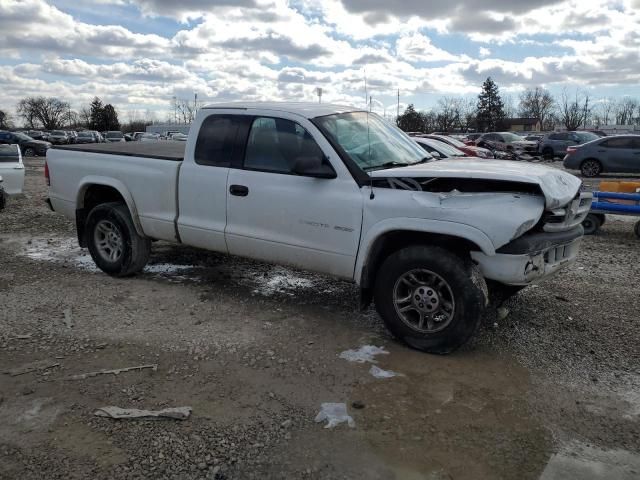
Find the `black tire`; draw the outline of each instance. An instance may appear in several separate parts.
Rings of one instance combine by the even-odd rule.
[[[592,235],[596,233],[601,227],[602,223],[600,219],[600,215],[598,214],[589,213],[585,218],[582,223],[584,230],[584,235]]]
[[[601,213],[595,213],[597,214],[593,214],[599,219],[600,223],[600,227],[602,227],[606,222],[606,215]]]
[[[430,353],[445,354],[452,352],[467,342],[477,329],[488,301],[488,295],[486,283],[476,266],[440,247],[422,246],[411,246],[391,254],[382,264],[377,274],[374,290],[376,308],[390,331],[396,338],[413,348]],[[396,306],[394,299],[403,288],[402,296],[408,295],[406,302],[415,305],[412,315],[418,324],[413,326],[408,319],[408,312],[402,317]],[[436,304],[427,322],[427,329],[419,329],[420,321],[423,317],[418,308],[430,306],[429,300]],[[422,276],[423,283],[418,282],[412,287],[401,280],[411,274]],[[447,317],[443,320],[437,320],[434,316]],[[437,302],[432,301],[435,296]]]
[[[35,151],[32,147],[28,147],[24,149],[23,156],[28,157],[32,157],[36,155],[35,152]]]
[[[602,165],[598,160],[594,159],[587,159],[582,162],[580,168],[581,172],[584,177],[591,178],[596,177],[602,173]]]
[[[2,186],[0,184],[0,211],[1,211],[6,207],[7,201],[7,196]]]
[[[147,264],[151,248],[151,242],[149,238],[140,236],[137,232],[128,209],[124,204],[116,202],[99,205],[92,209],[88,216],[85,229],[85,240],[91,255],[96,265],[107,274],[117,277],[125,277],[140,272]],[[114,253],[110,258],[109,253]]]
[[[639,221],[635,223],[634,227],[634,231],[637,237],[640,238],[640,221]]]
[[[549,147],[545,147],[544,149],[543,147],[542,154],[543,158],[549,160],[553,160],[555,156],[555,154],[553,148]]]

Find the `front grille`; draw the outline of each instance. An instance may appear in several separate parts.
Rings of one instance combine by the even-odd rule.
[[[545,232],[559,232],[569,230],[582,223],[591,208],[592,196],[591,192],[581,192],[571,202],[564,207],[545,212],[541,220],[542,228]]]

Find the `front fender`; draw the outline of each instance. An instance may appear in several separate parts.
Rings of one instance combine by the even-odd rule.
[[[409,231],[454,236],[474,243],[486,255],[491,256],[495,254],[495,248],[489,237],[482,231],[472,226],[448,221],[416,218],[405,218],[399,217],[382,220],[374,224],[363,234],[356,262],[354,274],[354,280],[359,284],[362,277],[362,272],[376,240],[386,233],[394,231]]]

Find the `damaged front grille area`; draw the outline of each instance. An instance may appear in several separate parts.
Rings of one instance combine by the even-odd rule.
[[[559,232],[569,230],[579,225],[583,222],[590,210],[592,201],[592,194],[589,192],[579,192],[576,196],[570,203],[563,207],[551,210],[545,211],[539,223],[540,229],[546,232]]]

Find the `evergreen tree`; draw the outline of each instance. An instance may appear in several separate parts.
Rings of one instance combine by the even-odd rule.
[[[104,108],[102,102],[98,97],[94,97],[94,98],[90,106],[90,119],[89,124],[91,129],[100,131],[104,131],[103,124],[104,126],[103,112]]]
[[[414,104],[410,104],[403,113],[397,119],[397,126],[401,129],[406,132],[424,132],[425,122],[424,116],[421,113],[416,111],[413,105]]]
[[[120,130],[120,125],[117,113],[115,109],[111,104],[106,104],[103,109],[103,114],[104,130]]]
[[[501,125],[502,121],[505,117],[503,100],[502,102],[497,84],[489,76],[482,85],[482,92],[478,95],[477,112],[478,131],[496,131]]]

